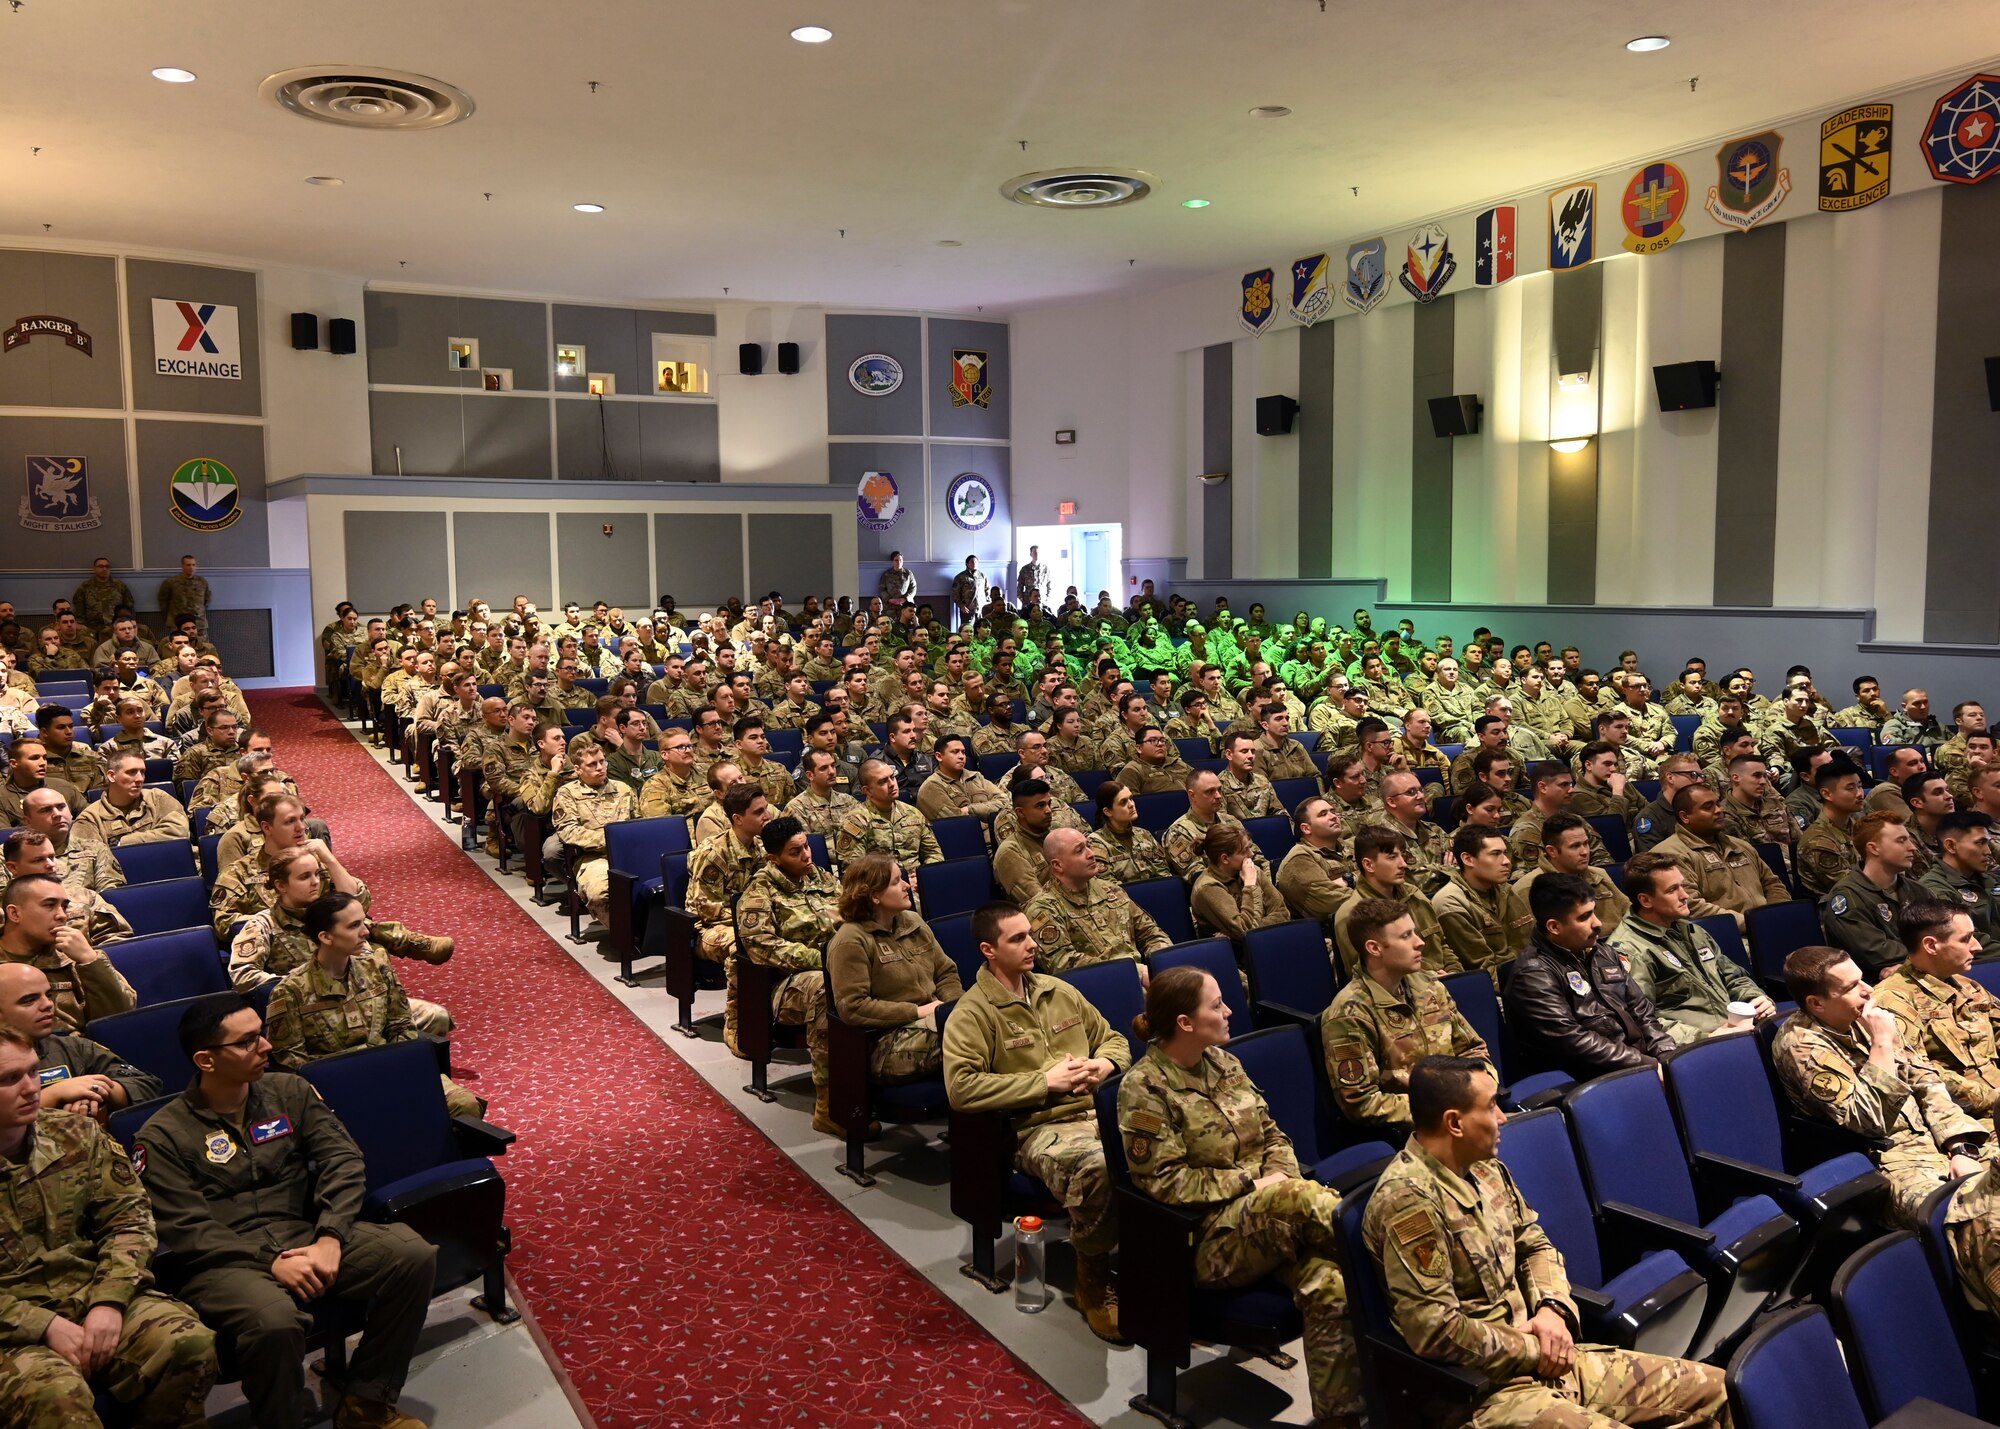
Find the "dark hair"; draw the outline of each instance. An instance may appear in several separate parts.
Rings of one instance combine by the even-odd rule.
[[[1132,1019],[1132,1034],[1146,1042],[1161,1040],[1174,1033],[1179,1016],[1192,1016],[1201,1006],[1203,982],[1210,980],[1210,975],[1200,967],[1184,964],[1155,972],[1148,981],[1144,1010]]]
[[[64,717],[73,717],[73,712],[66,706],[59,704],[48,704],[38,708],[34,717],[37,728],[45,734],[54,722]]]
[[[316,943],[319,937],[333,930],[336,919],[348,906],[361,903],[357,895],[338,891],[323,894],[306,907],[301,916],[301,921],[308,938]]]
[[[1046,780],[1036,777],[1018,781],[1011,790],[1013,802],[1020,803],[1038,797],[1052,794],[1052,788]]]
[[[1218,820],[1206,830],[1201,841],[1200,850],[1204,864],[1213,865],[1222,857],[1249,851],[1254,846],[1247,833],[1240,826]]]
[[[1359,957],[1365,962],[1365,943],[1399,919],[1412,916],[1409,906],[1399,901],[1368,896],[1355,904],[1345,929]]]
[[[804,831],[804,826],[797,818],[787,815],[782,815],[768,821],[758,836],[766,854],[774,856],[782,852],[793,838]]]
[[[1949,931],[1953,918],[1965,912],[1961,905],[1932,898],[1911,899],[1901,906],[1895,917],[1896,934],[1906,950],[1914,953],[1924,937],[1942,937]]]
[[[1905,778],[1900,785],[1900,790],[1906,802],[1913,804],[1920,798],[1925,785],[1935,780],[1941,780],[1946,777],[1938,770],[1927,768]]]
[[[1596,902],[1597,894],[1581,876],[1567,874],[1545,873],[1534,880],[1528,887],[1530,908],[1537,930],[1544,929],[1549,921],[1565,919],[1577,906]]]
[[[1587,831],[1590,827],[1586,820],[1579,815],[1563,810],[1548,817],[1543,824],[1541,835],[1541,843],[1544,848],[1556,847],[1563,835],[1575,829],[1581,828]]]
[[[1546,760],[1534,764],[1529,771],[1531,788],[1538,788],[1541,784],[1566,777],[1574,778],[1567,764],[1554,760]]]
[[[1421,1058],[1409,1071],[1408,1091],[1413,1124],[1420,1131],[1435,1131],[1442,1123],[1443,1115],[1449,1111],[1467,1111],[1472,1104],[1472,1078],[1489,1070],[1483,1060],[1454,1056],[1434,1055]]]
[[[1291,820],[1295,831],[1305,822],[1313,805],[1317,803],[1326,803],[1330,802],[1325,794],[1314,793],[1306,796],[1297,802],[1291,812]]]
[[[231,1016],[245,1010],[255,1010],[254,1005],[239,992],[225,992],[202,996],[193,1001],[183,1012],[178,1022],[177,1033],[182,1052],[191,1060],[195,1053],[212,1047],[223,1023]]]
[[[965,737],[960,734],[948,732],[939,736],[933,743],[933,752],[942,754],[951,744],[956,743],[963,745],[967,744]]]
[[[1861,770],[1846,756],[1836,754],[1830,761],[1814,772],[1813,777],[1814,787],[1822,792],[1835,782],[1849,776],[1860,777]]]
[[[1109,810],[1116,802],[1119,795],[1125,791],[1124,786],[1113,780],[1108,780],[1098,785],[1093,795],[1096,811],[1094,827],[1101,829],[1105,826]]]
[[[1329,759],[1325,772],[1325,782],[1329,788],[1349,773],[1359,761],[1358,756],[1346,755],[1337,755]]]
[[[1786,957],[1783,967],[1783,978],[1792,998],[1803,1008],[1808,996],[1827,996],[1827,976],[1831,968],[1841,962],[1851,960],[1851,954],[1845,950],[1822,945],[1814,945],[1796,949]]]
[[[1354,840],[1353,855],[1357,869],[1366,860],[1393,851],[1403,851],[1407,849],[1407,840],[1402,833],[1377,825],[1369,825],[1358,832]]]
[[[729,786],[723,793],[720,802],[725,816],[733,819],[748,812],[757,799],[766,797],[764,788],[746,779]]]
[[[1980,829],[1991,829],[1993,822],[1992,818],[1978,810],[1956,810],[1939,818],[1937,826],[1937,835],[1941,843],[1945,837]]]
[[[1371,716],[1358,722],[1355,732],[1356,746],[1363,744],[1376,735],[1389,733],[1389,727],[1386,722],[1378,718]]]
[[[1506,836],[1496,827],[1484,825],[1461,825],[1454,834],[1450,847],[1452,854],[1460,859],[1477,856],[1488,840],[1498,838],[1504,842]],[[1487,798],[1498,797],[1488,786],[1476,784],[1468,792],[1465,802],[1468,807]],[[1474,791],[1484,790],[1484,798],[1474,799]]]
[[[995,945],[999,940],[1001,923],[1009,917],[1022,916],[1022,909],[1016,904],[1005,899],[988,901],[973,912],[970,928],[971,935],[975,945]]]
[[[1650,850],[1633,855],[1626,863],[1626,891],[1635,898],[1642,894],[1651,895],[1658,892],[1654,879],[1671,868],[1679,867],[1678,862],[1669,855]]]
[[[1586,744],[1580,752],[1579,759],[1581,764],[1588,764],[1591,760],[1608,753],[1616,754],[1616,746],[1607,741],[1597,740]]]

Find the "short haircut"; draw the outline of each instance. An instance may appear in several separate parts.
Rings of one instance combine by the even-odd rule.
[[[1802,1007],[1809,996],[1827,996],[1830,970],[1839,963],[1851,960],[1851,954],[1845,950],[1822,945],[1797,948],[1786,957],[1783,967],[1783,978],[1792,998]]]
[[[1329,759],[1325,772],[1326,783],[1330,787],[1346,776],[1359,762],[1358,756],[1346,755],[1338,755]]]
[[[1024,916],[1021,908],[1009,900],[993,900],[982,905],[973,912],[971,923],[971,932],[975,945],[997,945],[1003,922],[1011,917]]]
[[[1386,722],[1378,718],[1371,716],[1358,722],[1355,733],[1357,744],[1363,744],[1376,735],[1389,733],[1389,727]]]
[[[1633,855],[1626,863],[1626,891],[1635,898],[1641,894],[1653,895],[1658,892],[1655,880],[1666,871],[1681,866],[1669,855],[1650,850]]]
[[[1461,825],[1454,834],[1451,845],[1452,854],[1461,859],[1477,856],[1490,839],[1499,839],[1505,843],[1505,835],[1497,828],[1481,825]],[[1487,798],[1496,797],[1490,787],[1477,785],[1473,788],[1485,788]],[[1473,804],[1472,794],[1470,790],[1465,798],[1469,807]]]
[[[1421,1058],[1409,1071],[1408,1092],[1413,1123],[1419,1131],[1435,1131],[1441,1126],[1444,1114],[1450,1111],[1465,1112],[1473,1105],[1473,1077],[1489,1072],[1486,1063],[1478,1059],[1453,1056],[1435,1055]]]
[[[1374,897],[1367,897],[1358,901],[1349,917],[1347,932],[1352,944],[1358,951],[1363,949],[1366,942],[1379,936],[1384,929],[1400,919],[1412,916],[1410,908],[1399,901]]]
[[[1407,840],[1402,833],[1376,825],[1371,825],[1360,830],[1355,837],[1353,851],[1357,867],[1364,861],[1391,852],[1407,851]]]
[[[1530,908],[1537,930],[1544,928],[1549,921],[1566,919],[1577,907],[1597,901],[1597,894],[1583,877],[1569,874],[1545,873],[1534,880],[1528,887]]]
[[[805,831],[803,825],[797,818],[787,815],[780,815],[766,823],[759,836],[762,846],[767,854],[774,856],[782,852],[794,837]]]
[[[1953,918],[1965,912],[1961,905],[1933,898],[1919,898],[1908,901],[1898,909],[1895,919],[1896,934],[1906,950],[1914,954],[1924,937],[1942,938],[1949,932]]]
[[[1012,799],[1017,803],[1052,794],[1052,788],[1046,780],[1036,777],[1017,781],[1012,790]]]
[[[763,730],[765,726],[764,722],[760,716],[752,715],[746,715],[739,718],[735,723],[732,730],[732,737],[739,741],[751,732]]]
[[[732,819],[747,813],[757,799],[767,797],[762,787],[745,779],[729,786],[723,793],[720,801],[724,814]]]
[[[1977,810],[1963,809],[1941,816],[1937,825],[1937,833],[1940,841],[1948,837],[1980,829],[1992,829],[1993,821],[1989,816]]]
[[[61,719],[74,717],[73,711],[61,704],[47,704],[37,709],[34,719],[37,728],[45,734],[54,723]]]
[[[181,1014],[177,1029],[178,1039],[183,1053],[191,1059],[196,1052],[211,1049],[215,1044],[223,1023],[230,1017],[245,1010],[255,1011],[254,1005],[239,992],[213,993],[197,998]]]
[[[1856,820],[1851,833],[1852,844],[1857,853],[1865,858],[1867,846],[1881,836],[1884,829],[1890,824],[1903,825],[1907,822],[1903,817],[1891,811],[1879,810],[1868,813]]]
[[[1606,754],[1616,754],[1617,750],[1616,746],[1606,741],[1598,740],[1586,744],[1580,752],[1580,762],[1586,764],[1592,760]]]
[[[1902,779],[1899,788],[1906,802],[1914,803],[1921,796],[1925,785],[1935,780],[1942,780],[1946,777],[1941,771],[1934,769],[1926,769]]]
[[[1473,721],[1475,737],[1484,733],[1489,729],[1495,726],[1505,726],[1508,722],[1500,716],[1489,714],[1482,714]]]
[[[1839,780],[1849,776],[1860,777],[1861,770],[1850,759],[1842,755],[1837,754],[1813,773],[1813,783],[1816,789],[1823,791]]]
[[[1530,787],[1538,789],[1542,784],[1565,778],[1573,778],[1572,770],[1565,764],[1556,760],[1546,760],[1534,764],[1529,771]]]
[[[103,762],[107,773],[113,772],[131,760],[145,761],[145,756],[140,751],[129,746],[115,746],[103,756]]]
[[[1564,810],[1549,816],[1544,822],[1541,833],[1541,845],[1546,848],[1554,848],[1567,833],[1577,829],[1589,830],[1589,823],[1581,816]]]
[[[357,895],[339,891],[333,891],[322,895],[306,907],[300,920],[309,939],[317,942],[318,938],[332,930],[338,917],[348,906],[361,903]]]

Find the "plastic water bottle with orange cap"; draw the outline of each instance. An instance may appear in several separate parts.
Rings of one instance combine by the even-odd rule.
[[[1015,1247],[1014,1280],[1016,1310],[1025,1313],[1040,1313],[1048,1303],[1044,1271],[1045,1250],[1042,1219],[1036,1216],[1024,1215],[1015,1220]]]

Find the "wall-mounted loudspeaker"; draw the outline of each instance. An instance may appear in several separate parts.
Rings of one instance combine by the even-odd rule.
[[[1715,407],[1719,380],[1717,364],[1710,359],[1657,366],[1653,367],[1659,408],[1665,412]]]
[[[792,342],[782,342],[777,345],[777,371],[783,375],[797,375],[800,370],[800,351],[799,344]]]
[[[310,351],[319,349],[319,317],[312,312],[295,312],[290,315],[291,331],[291,345],[294,350]]]
[[[1291,433],[1294,417],[1299,410],[1299,404],[1289,396],[1275,395],[1256,398],[1255,410],[1257,434],[1266,436],[1284,435]]]
[[[739,345],[739,372],[743,375],[761,375],[763,368],[763,350],[761,344],[753,343],[744,343]]]
[[[1431,398],[1427,401],[1435,435],[1441,439],[1478,434],[1480,428],[1482,404],[1476,395],[1465,394]]]
[[[1990,407],[1993,411],[2000,412],[2000,356],[1988,357],[1984,360]]]
[[[330,352],[336,355],[353,355],[357,350],[357,333],[354,319],[334,318],[327,323],[328,346]]]

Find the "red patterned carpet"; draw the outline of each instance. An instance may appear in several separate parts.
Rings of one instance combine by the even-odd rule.
[[[841,1208],[513,905],[310,693],[268,692],[248,697],[258,724],[273,734],[280,762],[334,827],[341,860],[370,887],[377,912],[458,940],[457,955],[443,968],[398,961],[398,971],[414,992],[449,1005],[460,1025],[453,1042],[463,1081],[492,1103],[492,1118],[520,1135],[504,1162],[516,1246],[510,1262],[525,1300],[599,1426],[764,1425],[1087,1425],[1071,1406]]]

